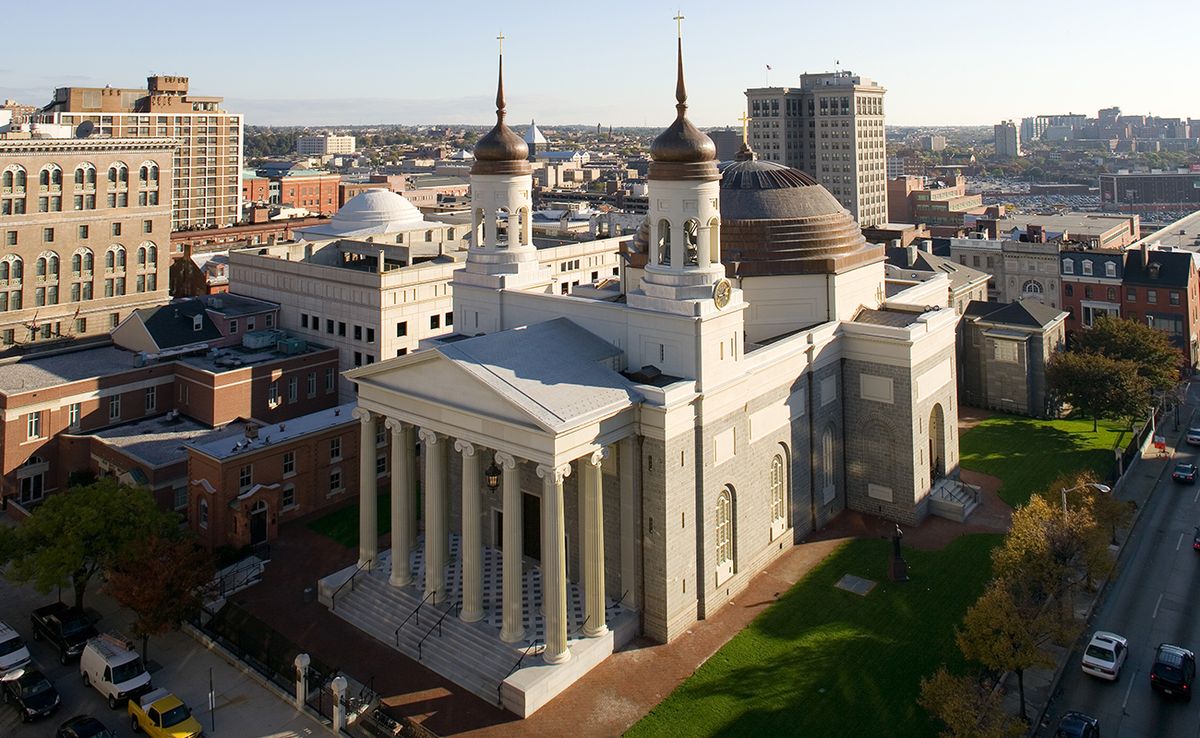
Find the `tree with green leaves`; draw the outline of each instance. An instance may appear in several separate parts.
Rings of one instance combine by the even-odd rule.
[[[50,496],[20,526],[0,528],[0,567],[6,566],[5,576],[17,583],[32,583],[39,592],[47,593],[57,587],[70,587],[74,595],[74,607],[83,608],[85,590],[94,576],[110,566],[129,544],[147,536],[166,532],[178,527],[176,516],[161,511],[147,489],[119,484],[114,478],[107,477],[85,486],[72,487],[65,493]]]
[[[1171,343],[1167,334],[1138,321],[1104,316],[1097,319],[1091,328],[1080,333],[1075,350],[1081,353],[1100,355],[1114,360],[1132,362],[1136,367],[1137,373],[1148,381],[1151,389],[1161,391],[1171,390],[1180,380],[1180,374],[1184,361],[1184,354]]]
[[[943,664],[932,676],[921,679],[919,704],[946,727],[939,735],[943,738],[1014,738],[1025,733],[1025,726],[1004,711],[1001,694],[988,683],[982,683],[969,677],[950,674]]]
[[[151,535],[135,542],[123,551],[106,572],[107,581],[103,589],[136,615],[131,634],[142,639],[142,656],[146,657],[149,637],[176,629],[201,608],[203,595],[202,588],[212,583],[214,573],[213,559],[191,535],[177,534],[173,536]]]
[[[1100,418],[1130,421],[1144,415],[1152,405],[1151,382],[1139,373],[1137,365],[1131,361],[1115,359],[1104,355],[1076,351],[1058,352],[1046,364],[1046,381],[1051,393],[1061,401],[1066,402],[1077,414],[1093,419],[1093,431],[1097,430],[1097,422]]]

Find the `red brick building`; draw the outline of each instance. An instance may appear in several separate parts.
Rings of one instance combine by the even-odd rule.
[[[281,424],[233,426],[187,443],[188,515],[189,525],[209,549],[225,546],[236,548],[264,543],[276,537],[280,523],[356,498],[359,487],[359,448],[360,422],[352,415],[353,402],[295,418]],[[385,434],[379,434],[376,475],[386,477],[387,449]]]
[[[1122,313],[1128,319],[1141,321],[1168,334],[1173,344],[1183,351],[1189,366],[1195,367],[1200,360],[1200,337],[1197,330],[1200,323],[1200,288],[1198,284],[1196,255],[1191,252],[1152,250],[1144,246],[1126,251],[1122,297]]]

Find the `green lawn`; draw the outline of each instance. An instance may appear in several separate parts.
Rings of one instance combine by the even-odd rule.
[[[962,467],[992,475],[1004,481],[998,495],[1013,507],[1026,502],[1033,493],[1044,489],[1058,476],[1090,469],[1101,478],[1106,477],[1114,462],[1113,446],[1125,430],[1121,423],[1100,421],[1097,432],[1093,432],[1091,420],[1045,420],[999,414],[985,420],[960,437],[960,462]]]
[[[308,528],[326,536],[350,548],[357,548],[359,540],[359,515],[360,505],[356,503],[336,510],[326,515],[311,521],[307,524]],[[377,500],[377,523],[379,536],[390,532],[390,494],[380,493]]]
[[[938,729],[917,704],[920,679],[948,659],[952,669],[962,665],[952,633],[968,606],[978,597],[990,575],[990,551],[1002,538],[998,535],[973,535],[959,538],[939,552],[906,550],[912,581],[899,585],[887,581],[884,572],[891,548],[887,540],[854,540],[843,545],[714,655],[664,701],[630,730],[629,736],[729,736],[752,735],[841,736],[930,736]],[[832,587],[847,572],[879,582],[865,598]]]

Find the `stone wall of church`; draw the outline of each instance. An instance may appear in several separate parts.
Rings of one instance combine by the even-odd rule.
[[[851,509],[908,524],[916,523],[925,516],[915,509],[916,490],[915,485],[917,448],[922,441],[915,433],[916,425],[912,403],[913,371],[909,368],[848,359],[844,363],[846,394],[845,423],[852,430],[845,439],[849,462],[847,472],[847,501]]]
[[[683,632],[697,619],[695,498],[696,480],[694,469],[695,440],[691,432],[678,435],[666,441],[645,438],[642,451],[643,541],[644,572],[643,627],[645,635],[661,642],[667,642]]]

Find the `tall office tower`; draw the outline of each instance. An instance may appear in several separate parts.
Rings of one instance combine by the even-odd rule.
[[[751,119],[749,126],[749,142],[761,159],[778,162],[805,171],[828,189],[862,226],[871,226],[887,220],[886,186],[887,176],[883,99],[886,90],[877,83],[846,70],[816,74],[802,74],[799,88],[775,87],[746,89],[747,114]]]
[[[0,350],[22,345],[105,334],[134,309],[166,303],[169,299],[170,190],[175,139],[126,139],[109,138],[53,139],[0,135],[0,237],[4,246],[0,259]]]
[[[1010,159],[1021,157],[1020,143],[1021,139],[1018,127],[1013,121],[1004,121],[994,126],[994,132],[995,154],[997,158]]]
[[[187,77],[151,76],[146,89],[93,88],[67,87],[56,89],[54,100],[46,109],[46,122],[77,126],[85,122],[93,123],[95,134],[117,138],[174,138],[179,142],[174,161],[175,176],[171,200],[172,229],[232,225],[240,221],[242,201],[241,175],[243,163],[243,117],[221,109],[222,98],[190,95]]]
[[[300,136],[297,139],[296,151],[302,155],[313,155],[318,156],[355,153],[356,141],[354,135],[317,134]]]

